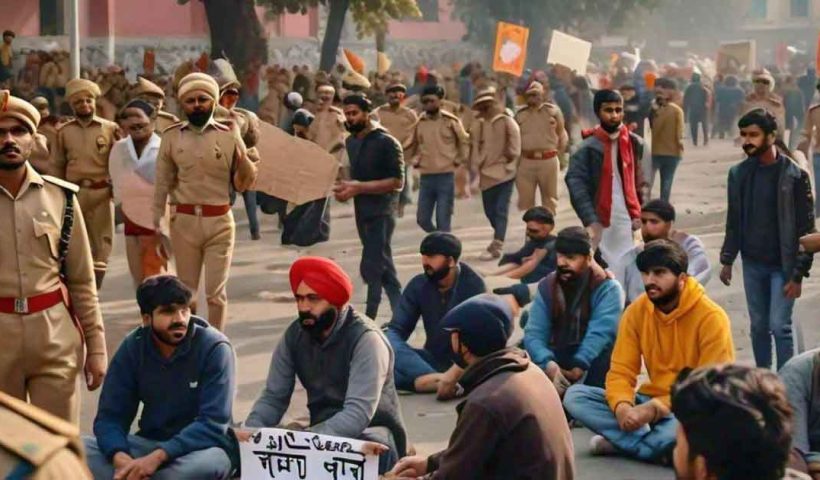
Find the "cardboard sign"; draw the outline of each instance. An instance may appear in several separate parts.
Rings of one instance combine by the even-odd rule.
[[[752,40],[741,41],[722,43],[719,48],[717,56],[717,72],[721,74],[729,74],[736,75],[741,73],[753,71],[756,67],[756,42]]]
[[[529,29],[523,26],[502,22],[498,22],[493,67],[493,71],[508,73],[520,77],[523,73],[526,61],[526,57]]]
[[[260,430],[247,442],[239,442],[242,474],[242,480],[304,480],[378,480],[378,457],[374,455],[365,455],[361,453],[363,441],[309,433],[270,428]]]
[[[578,75],[585,75],[587,71],[587,65],[590,58],[592,43],[554,29],[552,36],[547,60],[547,64],[563,65],[573,71]]]
[[[299,205],[329,196],[339,169],[339,162],[335,157],[314,143],[288,134],[279,128],[264,122],[260,122],[260,139],[256,147],[259,153],[258,176],[254,189]]]

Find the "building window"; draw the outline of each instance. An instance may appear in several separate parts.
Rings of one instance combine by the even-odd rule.
[[[790,8],[791,16],[799,18],[805,18],[809,16],[809,0],[790,0]]]
[[[39,0],[40,24],[40,36],[56,36],[65,34],[64,21],[64,0]]]
[[[439,0],[417,0],[417,5],[422,14],[421,21],[430,22],[439,22]]]
[[[749,11],[749,17],[753,19],[767,19],[768,0],[752,0]]]

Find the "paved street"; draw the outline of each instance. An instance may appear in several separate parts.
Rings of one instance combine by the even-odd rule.
[[[355,280],[354,306],[363,309],[364,287],[357,274],[361,249],[352,216],[352,205],[333,205],[332,240],[321,246],[301,251],[280,248],[275,218],[262,215],[263,239],[257,242],[251,242],[241,205],[234,211],[241,221],[228,290],[230,318],[227,331],[234,344],[238,357],[239,390],[234,409],[236,419],[244,419],[264,383],[272,351],[282,333],[294,317],[295,307],[290,299],[287,272],[290,264],[298,255],[307,253],[329,256],[340,262]],[[726,140],[709,147],[688,148],[674,185],[672,199],[678,210],[678,227],[701,237],[708,249],[714,270],[713,277],[707,288],[709,295],[730,313],[738,359],[745,363],[751,360],[748,321],[739,266],[732,287],[724,287],[717,278],[717,258],[723,236],[726,172],[729,166],[740,159],[740,150]],[[140,322],[124,257],[122,239],[119,235],[112,264],[101,295],[110,355],[114,352],[124,335]],[[444,447],[455,422],[454,403],[437,403],[432,396],[404,396],[401,403],[411,439],[420,453],[431,453]],[[576,450],[578,479],[673,479],[672,471],[625,460],[593,458],[588,455],[589,433],[577,429],[573,432]],[[480,198],[457,201],[453,232],[464,241],[463,261],[482,268],[477,257],[491,240],[491,230],[483,214]],[[394,239],[395,260],[403,284],[420,271],[418,247],[424,232],[415,224],[415,210],[411,205],[406,216],[399,222]],[[816,275],[807,280],[795,311],[805,333],[807,346],[817,345],[820,341],[817,316],[811,313],[820,307]],[[85,393],[83,400],[82,431],[90,432],[98,395]],[[524,238],[520,214],[513,212],[506,250],[517,248]],[[557,221],[559,228],[578,223],[566,194],[562,193]],[[385,298],[379,323],[389,320],[389,306]],[[304,405],[294,407],[292,414],[298,418],[304,410]]]

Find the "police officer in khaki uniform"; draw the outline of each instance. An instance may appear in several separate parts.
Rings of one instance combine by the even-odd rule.
[[[64,124],[58,129],[56,145],[52,149],[52,174],[57,177],[79,185],[78,201],[82,209],[91,247],[97,288],[101,287],[113,244],[114,222],[114,211],[108,165],[111,148],[119,138],[118,125],[95,115],[95,102],[100,93],[99,87],[93,82],[83,79],[73,79],[66,86],[66,96],[75,114],[76,118]]]
[[[155,189],[154,216],[155,229],[159,231],[160,221],[164,214],[166,202],[171,204],[171,242],[175,253],[178,276],[192,290],[198,290],[201,272],[204,266],[205,284],[209,322],[218,329],[224,330],[227,318],[227,300],[226,287],[235,237],[235,225],[230,205],[230,183],[239,192],[246,191],[256,180],[256,165],[250,159],[237,129],[216,121],[213,117],[220,87],[211,76],[203,73],[191,73],[181,80],[178,87],[178,96],[187,120],[172,126],[165,132],[158,156]]]
[[[813,172],[814,187],[816,192],[820,179],[820,104],[814,104],[807,110],[799,144],[796,149],[803,153],[807,160],[811,162],[811,168]],[[820,214],[820,201],[815,201],[815,215]],[[815,87],[820,91],[820,80]],[[812,149],[812,157],[808,155]]]
[[[337,107],[333,106],[335,92],[335,88],[326,82],[325,84],[317,84],[316,89],[318,104],[318,108],[314,114],[315,118],[310,128],[309,139],[316,143],[330,153],[336,153],[343,149],[347,132],[345,128],[345,120],[343,111]]]
[[[0,478],[8,479],[25,478],[35,480],[93,480],[86,465],[78,428],[31,405],[0,392]]]
[[[407,89],[402,83],[395,82],[388,85],[385,91],[389,102],[373,111],[373,118],[380,122],[388,131],[391,135],[397,139],[405,150],[410,146],[418,117],[412,109],[402,105]],[[403,218],[405,206],[412,203],[411,194],[411,189],[408,172],[410,165],[406,162],[405,169],[405,182],[399,199],[398,216]]]
[[[134,98],[139,98],[153,105],[157,109],[156,129],[156,133],[161,136],[162,132],[175,123],[179,122],[179,119],[174,115],[163,110],[165,99],[165,93],[161,87],[142,77],[137,78],[137,86],[133,92]]]
[[[775,87],[775,80],[771,73],[764,69],[753,72],[752,77],[754,91],[746,97],[741,109],[741,115],[758,108],[762,108],[770,112],[776,117],[778,124],[778,138],[783,138],[785,122],[785,107],[781,98],[773,92]]]
[[[451,221],[454,207],[455,187],[454,173],[457,167],[466,161],[469,150],[469,137],[458,117],[452,113],[443,109],[442,104],[445,93],[444,88],[438,85],[425,87],[421,94],[424,111],[416,126],[408,157],[415,157],[414,164],[420,174],[420,185],[417,215],[417,223],[426,232],[440,231],[449,232],[451,228]],[[435,210],[436,224],[431,222]]]
[[[561,110],[556,105],[544,101],[544,87],[538,82],[533,82],[525,93],[527,105],[520,109],[515,117],[521,131],[522,155],[516,178],[516,187],[518,191],[518,208],[523,211],[535,206],[536,189],[540,190],[541,204],[554,215],[557,213],[558,189],[560,166],[559,157],[566,150],[568,139]]]
[[[76,186],[58,179],[38,174],[27,161],[34,147],[34,132],[39,121],[39,113],[29,103],[0,91],[0,216],[5,224],[0,231],[0,344],[0,391],[31,403],[67,421],[77,423],[79,418],[78,374],[84,369],[88,388],[94,390],[100,386],[107,367],[107,358],[104,331],[94,279],[91,254]]]

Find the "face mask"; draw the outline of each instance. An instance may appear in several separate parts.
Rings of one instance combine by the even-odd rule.
[[[345,122],[345,126],[348,131],[349,132],[354,135],[358,134],[359,133],[365,129],[366,125],[364,123],[358,124],[360,123],[352,124],[348,122]]]
[[[212,115],[212,111],[203,111],[199,112],[195,111],[187,115],[188,120],[193,126],[201,127],[207,124],[210,119]]]
[[[450,354],[450,358],[453,363],[463,369],[466,369],[468,366],[467,362],[465,361],[460,352],[461,348],[461,341],[459,337],[458,351],[453,351],[451,347]]]
[[[438,270],[435,270],[431,267],[425,267],[424,272],[427,277],[430,281],[436,282],[440,281],[446,277],[449,274],[451,267],[447,265]]]
[[[337,310],[334,308],[330,308],[318,317],[314,316],[311,312],[299,312],[300,325],[305,331],[309,333],[314,340],[320,341],[322,333],[330,327],[336,319],[338,314]],[[311,325],[307,325],[304,321],[308,319],[313,319],[314,323]]]

